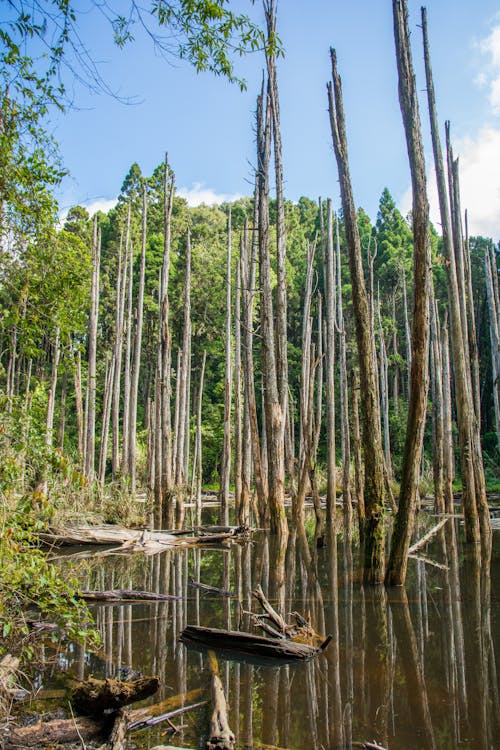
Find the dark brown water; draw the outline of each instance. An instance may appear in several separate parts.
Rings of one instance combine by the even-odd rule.
[[[312,550],[304,533],[290,536],[285,553],[263,534],[256,535],[252,543],[234,543],[227,548],[173,550],[147,557],[140,555],[116,556],[84,562],[79,572],[84,586],[95,589],[132,588],[179,595],[178,602],[92,606],[105,648],[99,657],[74,646],[61,660],[61,665],[75,675],[122,676],[133,670],[160,676],[161,689],[151,702],[185,694],[185,704],[210,697],[206,654],[185,647],[178,638],[187,623],[234,629],[248,629],[248,618],[242,610],[259,610],[250,593],[259,582],[271,601],[288,613],[299,610],[321,634],[332,634],[333,640],[326,652],[309,663],[289,665],[254,663],[219,656],[219,666],[228,699],[230,724],[237,737],[237,748],[281,748],[288,750],[351,748],[370,740],[392,750],[426,750],[430,748],[500,748],[500,711],[498,678],[499,590],[500,531],[494,531],[492,554],[482,561],[471,557],[463,544],[458,521],[450,520],[424,551],[433,563],[411,559],[406,590],[361,587],[357,581],[357,550],[346,549],[339,535],[318,551]],[[186,725],[181,735],[166,735],[166,724],[132,734],[132,741],[142,749],[164,744],[203,749],[209,720],[208,706],[180,716],[176,723]],[[237,593],[237,598],[210,597],[189,585],[191,578]],[[436,519],[423,521],[418,537]]]

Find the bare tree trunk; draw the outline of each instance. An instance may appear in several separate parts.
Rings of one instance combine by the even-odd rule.
[[[136,482],[136,446],[138,390],[141,356],[143,317],[144,295],[147,228],[147,199],[146,186],[143,184],[142,199],[142,236],[138,294],[137,301],[137,310],[132,367],[131,375],[129,418],[129,465],[130,487],[132,494],[135,494]]]
[[[364,495],[366,515],[364,546],[364,581],[371,584],[380,583],[384,576],[385,541],[383,511],[384,494],[383,459],[378,398],[373,357],[373,344],[368,303],[362,265],[361,246],[348,164],[346,132],[340,78],[337,71],[336,53],[332,48],[331,53],[333,84],[328,83],[328,102],[333,143],[338,167],[352,287],[353,291],[353,302],[361,382],[363,425],[363,442],[365,465],[365,482]]]
[[[396,314],[396,285],[392,292],[392,311],[393,333],[393,353],[395,358],[393,380],[393,403],[394,413],[397,414],[399,409],[399,371],[398,356],[399,358],[398,343],[397,323]]]
[[[414,247],[414,293],[410,392],[409,408],[401,479],[399,504],[393,531],[390,556],[386,580],[389,585],[404,585],[406,574],[409,547],[413,530],[419,479],[425,421],[428,380],[429,326],[429,290],[431,265],[429,235],[429,209],[426,187],[425,164],[421,133],[417,94],[411,56],[408,23],[408,10],[406,0],[393,0],[394,25],[399,81],[399,97],[405,130],[412,182],[412,212]]]
[[[333,233],[333,221],[331,201],[327,200],[327,233],[325,259],[326,265],[324,270],[325,280],[326,334],[326,406],[327,450],[327,498],[326,505],[327,525],[330,526],[334,522],[336,495],[336,455],[335,432],[335,312],[336,301],[335,264]]]
[[[66,419],[67,384],[67,370],[65,369],[62,376],[60,410],[58,437],[58,446],[62,454],[64,451],[64,443]]]
[[[122,475],[126,476],[129,471],[129,434],[130,405],[131,371],[132,337],[133,301],[133,249],[132,242],[130,242],[128,265],[129,263],[129,271],[127,297],[127,313],[126,336],[124,371],[123,415],[122,426],[122,454],[121,469]]]
[[[58,369],[60,354],[60,348],[59,344],[60,334],[60,330],[58,326],[55,335],[55,340],[52,349],[52,357],[51,380],[48,396],[46,422],[46,428],[45,443],[48,447],[52,447],[53,443],[53,430],[55,406],[55,400],[57,384]]]
[[[220,506],[220,523],[226,526],[229,522],[229,501],[231,458],[231,413],[232,391],[232,359],[231,352],[232,348],[231,325],[232,313],[231,278],[231,211],[229,207],[227,225],[227,253],[226,276],[226,311],[225,334],[225,363],[224,386],[224,418],[223,447],[221,464],[219,498]]]
[[[352,505],[350,479],[350,448],[349,415],[348,383],[347,376],[347,344],[343,310],[341,263],[340,245],[338,227],[338,221],[336,221],[336,250],[337,272],[337,319],[339,335],[339,362],[340,384],[341,432],[342,472],[342,489],[343,509],[344,539],[349,542],[352,535]]]
[[[188,479],[186,471],[186,445],[189,438],[189,400],[191,333],[191,241],[190,232],[188,228],[186,242],[184,301],[182,357],[180,375],[180,381],[177,386],[179,390],[179,406],[175,482],[177,490],[176,524],[179,529],[182,525],[184,520],[184,498]]]
[[[500,450],[500,355],[499,310],[498,302],[495,298],[495,290],[494,286],[493,275],[497,273],[495,266],[492,266],[488,249],[485,252],[484,263],[485,267],[486,287],[490,327],[489,325],[490,335],[491,355],[495,425],[498,447]]]
[[[87,418],[85,441],[86,441],[85,462],[84,473],[90,479],[94,479],[95,453],[95,419],[96,397],[96,361],[97,339],[97,329],[99,305],[99,284],[101,241],[101,232],[97,222],[97,215],[94,220],[92,251],[91,310],[90,308],[88,343],[88,363]]]
[[[103,487],[105,478],[107,453],[109,431],[111,412],[112,390],[116,361],[113,354],[107,365],[107,371],[105,379],[105,384],[103,398],[101,437],[100,454],[99,458],[98,479],[100,486]]]
[[[203,468],[202,459],[202,412],[203,390],[206,361],[206,349],[203,353],[199,384],[197,406],[197,419],[196,430],[195,449],[193,459],[193,484],[196,506],[196,525],[201,526],[201,502],[202,472]],[[195,474],[196,476],[196,484],[194,481]]]
[[[378,292],[377,301],[377,310],[379,337],[380,379],[379,377],[380,387],[380,397],[382,417],[384,453],[385,463],[387,470],[388,479],[392,478],[393,473],[392,469],[390,436],[389,411],[388,369],[388,360],[384,334],[382,326],[382,321],[380,307],[380,298]]]
[[[433,467],[434,489],[434,506],[436,514],[445,512],[445,504],[443,480],[444,462],[444,432],[443,409],[443,391],[442,378],[443,374],[440,329],[437,302],[434,298],[434,294],[432,291],[431,300],[431,348],[430,353],[431,375],[432,411],[433,439]]]
[[[119,428],[121,376],[123,341],[124,325],[125,298],[128,258],[128,251],[130,240],[130,205],[128,211],[124,248],[122,244],[123,233],[120,238],[120,244],[116,293],[117,294],[114,357],[115,361],[112,402],[112,461],[112,475],[114,480],[118,476],[119,466],[120,426]]]
[[[84,436],[84,428],[83,405],[82,390],[81,367],[81,352],[78,350],[76,354],[76,364],[74,372],[74,381],[75,399],[77,415],[78,448],[79,457],[83,462]]]
[[[465,276],[467,316],[469,336],[469,346],[471,369],[472,393],[476,418],[477,422],[481,424],[480,389],[480,377],[475,317],[471,267],[470,258],[470,245],[468,227],[468,217],[467,210],[465,210],[465,235],[464,256],[464,266]],[[454,183],[457,187],[457,197],[458,209],[460,210],[458,158],[455,163],[456,165],[456,174],[454,178]]]
[[[359,379],[357,371],[353,369],[352,374],[351,394],[352,398],[351,405],[353,444],[355,484],[355,490],[357,502],[359,533],[360,531],[360,541],[363,542],[365,519],[364,494],[363,491],[363,471],[361,451],[361,444],[359,420]]]
[[[484,472],[482,466],[477,466],[473,456],[474,450],[474,439],[473,408],[462,324],[462,315],[459,300],[459,288],[452,239],[452,235],[444,166],[438,127],[434,90],[427,32],[427,22],[426,9],[422,8],[422,24],[429,113],[440,208],[448,292],[448,302],[450,315],[451,337],[453,352],[453,367],[460,448],[466,537],[469,542],[479,543],[479,531],[478,502],[476,495],[476,472],[481,473],[484,482]],[[488,534],[489,521],[484,513],[481,522]]]
[[[242,434],[242,386],[241,363],[241,267],[238,261],[236,268],[235,309],[235,331],[234,336],[235,340],[234,349],[234,390],[235,404],[234,415],[234,440],[235,446],[234,469],[235,503],[235,519],[239,519],[242,490],[242,455],[243,451]]]
[[[260,445],[256,406],[253,360],[253,311],[254,307],[256,258],[258,245],[257,238],[257,221],[258,201],[255,199],[254,218],[254,227],[251,258],[248,257],[248,227],[246,222],[241,245],[241,253],[240,260],[243,289],[243,306],[242,313],[243,335],[243,366],[245,407],[243,432],[242,493],[239,523],[245,524],[249,522],[250,508],[251,465],[253,457],[256,490],[261,510],[267,505],[267,491],[264,487],[264,480],[261,461]]]
[[[445,511],[450,514],[454,512],[453,488],[452,488],[454,472],[454,449],[452,425],[451,373],[450,369],[449,350],[448,324],[446,320],[442,327],[441,338],[442,372],[443,416],[443,437],[444,493]]]
[[[408,396],[410,392],[411,370],[411,332],[409,320],[406,281],[406,275],[404,267],[401,272],[402,278],[403,300],[404,325],[405,327],[405,340],[406,348],[405,346],[407,369],[407,382]]]
[[[266,98],[266,119],[263,123],[262,106],[257,138],[258,142],[258,159],[259,237],[260,281],[261,291],[260,316],[261,323],[262,371],[264,394],[264,407],[266,427],[268,466],[268,497],[271,532],[284,539],[288,533],[284,505],[284,481],[285,477],[284,456],[284,415],[278,387],[272,296],[269,230],[269,162],[271,138],[271,110],[269,94]]]

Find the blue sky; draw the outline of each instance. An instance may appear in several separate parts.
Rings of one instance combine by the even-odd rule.
[[[129,105],[107,95],[92,93],[75,83],[73,108],[62,116],[53,116],[52,126],[71,176],[65,179],[60,196],[61,209],[77,203],[105,207],[116,197],[128,168],[135,160],[148,175],[168,150],[180,190],[191,202],[210,201],[250,193],[255,152],[253,114],[264,62],[258,53],[237,61],[237,70],[248,80],[247,92],[209,74],[197,75],[186,63],[159,58],[147,36],[135,28],[136,41],[122,50],[113,48],[109,26],[90,1],[76,1],[82,38],[100,67],[101,75],[120,96],[137,102]],[[329,131],[325,84],[329,77],[329,46],[336,47],[343,84],[351,169],[356,203],[375,219],[380,195],[386,185],[404,211],[410,207],[408,163],[399,108],[390,0],[310,0],[278,0],[278,28],[285,50],[285,58],[279,60],[278,76],[280,89],[286,197],[296,200],[303,194],[313,198],[330,196],[339,204],[336,168]],[[463,206],[469,209],[471,231],[500,238],[500,17],[498,0],[431,0],[427,3],[429,30],[440,121],[450,118],[456,154],[461,157]],[[421,113],[430,171],[432,167],[425,102],[419,3],[409,2],[414,61],[422,97]],[[235,4],[261,22],[262,12],[258,1],[254,7],[246,0]],[[429,183],[431,205],[435,205],[433,179]]]

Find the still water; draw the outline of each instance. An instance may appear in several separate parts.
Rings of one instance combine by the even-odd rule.
[[[326,652],[308,663],[288,665],[258,663],[219,656],[219,667],[229,706],[229,723],[237,738],[236,748],[307,750],[361,747],[363,742],[375,742],[391,750],[500,748],[500,704],[498,674],[500,531],[494,531],[492,549],[483,561],[471,557],[464,543],[458,519],[451,519],[425,549],[426,558],[410,560],[406,591],[362,587],[358,581],[358,549],[344,546],[341,534],[331,536],[324,548],[315,550],[304,530],[291,534],[284,551],[262,532],[254,535],[251,542],[237,542],[225,547],[177,549],[150,556],[140,554],[92,558],[78,564],[82,586],[89,589],[140,589],[179,596],[176,601],[95,605],[91,607],[104,644],[100,655],[86,653],[82,647],[71,647],[59,664],[75,676],[128,676],[133,671],[160,676],[161,689],[150,703],[176,696],[186,704],[210,698],[207,654],[183,646],[178,637],[187,624],[249,630],[249,610],[260,611],[250,592],[259,584],[276,608],[282,608],[287,620],[295,610],[307,618],[319,633],[334,636]],[[176,723],[184,727],[179,734],[167,734],[166,724],[133,733],[130,740],[140,749],[166,744],[189,748],[204,748],[207,737],[210,709],[207,705],[177,717]],[[235,593],[235,597],[209,596],[190,585],[192,579]],[[417,538],[436,521],[429,517],[417,531]]]

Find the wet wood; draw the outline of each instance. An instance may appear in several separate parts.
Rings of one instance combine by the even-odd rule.
[[[109,524],[100,526],[86,525],[61,528],[53,527],[46,533],[40,533],[39,538],[48,544],[59,545],[92,544],[98,545],[127,544],[154,542],[167,545],[177,542],[173,536],[164,532],[151,532],[144,530],[136,530],[116,525]]]
[[[207,594],[218,596],[226,597],[228,598],[236,596],[235,592],[215,587],[202,583],[191,578],[189,584],[192,587],[198,589]]]
[[[413,554],[423,547],[446,523],[448,521],[448,517],[443,519],[437,524],[430,529],[423,537],[409,548],[409,554]]]
[[[99,738],[107,734],[109,730],[109,722],[104,719],[98,721],[88,718],[60,719],[45,722],[41,721],[25,727],[17,727],[6,729],[1,734],[3,750],[10,750],[16,748],[23,750],[36,746],[41,746],[45,748],[52,747],[57,743],[84,742]]]
[[[80,593],[80,597],[87,601],[95,601],[99,602],[112,601],[123,601],[127,600],[136,601],[159,601],[178,600],[182,597],[145,591],[131,590],[89,591],[85,590]]]
[[[169,722],[171,724],[170,720],[174,717],[198,708],[206,704],[206,700],[185,706],[160,714],[142,717],[128,722],[128,731],[154,726],[165,721]],[[129,714],[129,718],[133,718],[133,713]],[[177,728],[172,725],[173,729],[177,731]]]
[[[222,683],[220,677],[217,657],[213,651],[210,651],[208,657],[208,663],[211,674],[211,687],[212,713],[210,721],[210,735],[206,745],[207,750],[233,750],[236,738],[229,726],[227,703]]]
[[[309,659],[321,653],[327,646],[330,641],[329,637],[319,648],[303,643],[298,643],[288,639],[269,638],[245,632],[226,630],[189,625],[182,631],[180,638],[184,643],[201,648],[224,649],[241,653],[249,656],[280,659],[288,661]]]
[[[95,716],[100,714],[109,709],[118,709],[152,695],[159,689],[159,677],[146,677],[129,682],[122,681],[111,678],[100,680],[90,677],[72,690],[71,701],[76,710],[83,714]]]

